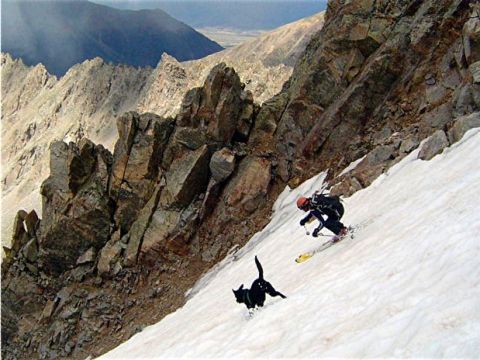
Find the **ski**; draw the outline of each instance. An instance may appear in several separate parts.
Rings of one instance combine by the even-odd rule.
[[[304,262],[311,258],[312,257],[317,253],[327,249],[328,248],[334,244],[334,238],[331,239],[325,242],[318,248],[310,252],[307,252],[299,255],[295,260],[295,262],[300,263]]]
[[[339,242],[343,240],[348,237],[352,238],[353,240],[355,229],[356,231],[356,227],[354,227],[350,226],[349,228],[348,226],[348,232],[345,236],[340,238],[339,239],[337,235],[332,236],[329,240],[325,242],[318,248],[312,251],[301,254],[295,259],[295,262],[300,263],[304,262],[308,260],[316,254],[325,250],[334,244]]]

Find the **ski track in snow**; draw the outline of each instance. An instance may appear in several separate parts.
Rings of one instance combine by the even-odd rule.
[[[297,224],[304,214],[296,209],[295,200],[301,194],[311,194],[322,186],[325,174],[320,174],[293,190],[286,188],[275,204],[271,222],[242,248],[231,254],[199,281],[189,293],[190,300],[183,307],[105,355],[101,359],[186,357],[205,358],[220,357],[224,358],[351,357],[479,358],[480,348],[480,129],[472,129],[463,139],[429,161],[417,160],[418,149],[380,176],[370,187],[345,200],[345,225],[360,225],[353,239],[346,239],[318,254],[305,263],[297,264],[294,260],[299,254],[319,246],[324,238],[306,237],[304,228]],[[237,303],[231,290],[243,283],[248,288],[258,275],[254,260],[256,254],[263,265],[265,278],[278,290],[286,295],[287,299],[267,297],[266,306],[250,316],[245,306]]]

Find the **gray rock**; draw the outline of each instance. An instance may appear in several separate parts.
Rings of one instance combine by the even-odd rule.
[[[210,163],[210,170],[212,174],[213,179],[217,182],[221,182],[227,178],[231,175],[235,168],[235,155],[232,150],[227,148],[223,148],[213,154]]]
[[[436,86],[431,86],[427,87],[426,92],[426,96],[427,102],[431,105],[435,105],[441,103],[442,100],[446,97],[447,93],[446,89],[443,86],[439,85],[434,85]]]
[[[119,241],[115,241],[115,239],[112,239],[107,242],[107,244],[101,249],[97,267],[99,275],[104,276],[110,273],[113,268],[115,263],[118,259],[121,253],[122,249]]]
[[[453,98],[454,106],[453,113],[454,117],[457,117],[472,113],[476,106],[474,99],[473,92],[473,87],[470,83],[460,88],[455,91],[454,100]]]
[[[417,147],[419,143],[418,140],[415,139],[411,137],[409,137],[401,142],[400,149],[398,150],[402,153],[410,153],[413,149]]]
[[[173,141],[183,145],[188,148],[192,150],[196,150],[207,143],[207,140],[204,132],[200,129],[194,129],[187,127],[179,127],[175,132]]]
[[[460,140],[467,131],[473,128],[480,127],[480,112],[476,112],[469,115],[462,116],[456,120],[452,127],[448,132],[448,138],[451,144],[452,144]]]
[[[449,103],[445,103],[435,108],[429,112],[424,114],[424,122],[431,127],[436,129],[440,129],[444,127],[448,123],[452,120],[452,105]]]
[[[251,213],[262,204],[267,193],[271,178],[271,162],[266,159],[252,156],[243,159],[235,176],[228,184],[225,190],[225,204],[230,207],[235,207],[236,211]]]
[[[381,144],[385,142],[393,133],[392,129],[388,126],[386,126],[379,131],[378,131],[373,134],[372,139],[375,144]]]
[[[77,265],[94,262],[96,253],[95,249],[92,247],[85,252],[85,253],[79,257],[76,263]]]
[[[473,83],[480,83],[480,61],[477,61],[469,66],[469,70],[472,75],[473,79]]]
[[[37,259],[38,255],[38,247],[37,242],[35,238],[33,238],[23,247],[22,252],[24,257],[31,263],[35,263]]]
[[[464,24],[463,31],[463,46],[464,50],[465,58],[468,64],[472,64],[480,60],[480,50],[478,46],[478,41],[480,37],[480,25],[479,14],[480,12],[478,8],[472,7],[472,12],[468,21]]]
[[[442,152],[444,148],[448,147],[449,143],[445,132],[441,130],[438,130],[424,142],[420,151],[417,157],[422,160],[430,160],[436,155]]]

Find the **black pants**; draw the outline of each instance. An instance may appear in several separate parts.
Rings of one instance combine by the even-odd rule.
[[[325,211],[325,213],[328,217],[326,221],[325,219],[323,223],[324,226],[335,234],[338,235],[343,228],[345,227],[343,223],[341,221],[340,223],[340,218],[335,212],[331,211]]]

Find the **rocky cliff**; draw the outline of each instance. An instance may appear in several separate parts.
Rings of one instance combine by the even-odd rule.
[[[162,116],[174,116],[179,110],[183,98],[189,89],[202,85],[213,66],[223,61],[235,68],[248,90],[252,92],[256,102],[262,102],[281,90],[283,84],[291,74],[293,62],[305,48],[310,36],[323,26],[323,13],[282,27],[246,44],[222,52],[215,56],[182,64],[172,57],[164,54],[156,69],[137,69],[126,66],[114,66],[98,58],[83,63],[74,67],[59,79],[49,74],[43,66],[30,67],[6,54],[2,54],[2,120],[4,124],[2,131],[2,155],[3,167],[2,190],[3,209],[2,236],[3,242],[11,237],[14,212],[10,210],[20,204],[27,209],[35,209],[41,216],[41,198],[37,190],[42,182],[48,175],[48,145],[55,140],[75,141],[84,136],[112,151],[117,134],[114,118],[126,111],[153,112]]]
[[[457,118],[477,112],[479,108],[478,49],[479,24],[478,5],[468,1],[364,1],[330,1],[324,27],[310,43],[297,64],[285,90],[277,96],[265,103],[256,119],[254,133],[250,144],[277,154],[278,172],[282,179],[293,184],[321,170],[330,169],[330,176],[335,192],[349,194],[370,184],[373,179],[417,146],[421,140],[437,131],[448,131]],[[361,163],[344,178],[333,179],[349,163],[362,158]]]
[[[427,161],[446,146],[457,141],[468,128],[480,126],[478,65],[480,60],[480,7],[468,1],[336,1],[329,2],[324,28],[312,39],[296,65],[291,78],[279,94],[258,106],[234,69],[224,64],[214,67],[201,87],[190,90],[183,99],[179,112],[174,118],[145,113],[128,112],[117,118],[118,136],[113,153],[85,139],[75,143],[54,142],[50,148],[50,177],[42,183],[43,207],[42,219],[34,212],[19,211],[16,216],[13,246],[3,266],[2,299],[2,332],[4,356],[27,358],[34,356],[82,358],[104,352],[141,329],[143,325],[157,321],[186,302],[185,295],[202,273],[240,246],[268,222],[272,204],[286,184],[294,186],[313,173],[328,169],[331,191],[347,195],[369,185],[375,178],[424,141],[419,156]]]

